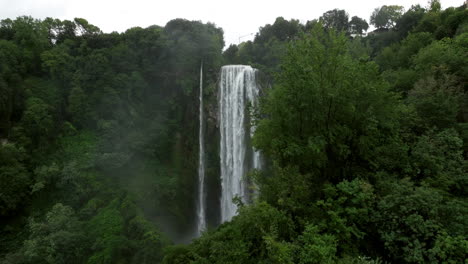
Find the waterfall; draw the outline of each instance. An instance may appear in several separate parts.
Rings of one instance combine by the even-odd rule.
[[[239,197],[243,203],[248,202],[248,191],[245,176],[250,168],[261,168],[260,154],[248,146],[248,142],[254,131],[247,123],[249,116],[247,109],[248,104],[256,105],[259,91],[256,82],[256,70],[249,66],[239,65],[228,65],[221,68],[221,76],[219,96],[220,142],[221,193],[221,222],[229,221],[236,213],[237,207],[233,202],[233,198]]]
[[[204,149],[203,126],[203,65],[202,61],[200,68],[200,76],[199,99],[199,154],[198,177],[198,194],[197,217],[197,236],[200,236],[202,232],[206,229],[206,218],[205,207],[206,203],[205,186],[205,170],[204,155],[205,157]]]

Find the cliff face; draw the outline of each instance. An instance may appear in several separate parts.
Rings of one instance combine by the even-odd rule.
[[[208,226],[217,226],[219,223],[220,211],[219,213],[220,203],[220,179],[219,144],[220,140],[219,131],[218,102],[217,94],[218,84],[215,80],[207,89],[208,93],[205,97],[205,118],[206,116],[205,125],[205,144],[206,155],[205,153],[206,161],[206,175],[207,205],[206,209],[207,215],[207,222]]]

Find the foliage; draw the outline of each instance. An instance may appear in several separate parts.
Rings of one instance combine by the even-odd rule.
[[[164,263],[181,263],[182,259],[190,263],[291,263],[291,246],[287,241],[289,237],[293,234],[293,226],[289,219],[282,213],[273,207],[265,203],[261,203],[246,207],[240,207],[239,216],[235,216],[231,222],[227,224],[221,225],[215,233],[206,233],[193,244],[185,248],[178,246],[171,248],[164,259]]]
[[[438,262],[444,260],[438,258],[444,255],[436,256],[430,252],[437,252],[441,237],[439,236],[447,236],[447,229],[451,229],[450,226],[444,225],[445,221],[456,224],[460,221],[465,221],[458,216],[466,214],[466,206],[458,207],[448,204],[448,202],[438,191],[425,187],[414,187],[412,183],[407,179],[403,179],[397,183],[392,183],[389,188],[390,193],[382,198],[378,205],[378,211],[374,217],[379,227],[379,233],[389,254],[393,256],[395,261],[400,261],[408,263]],[[453,262],[464,262],[463,257],[455,253],[450,261]],[[455,247],[465,247],[467,240],[457,240]],[[462,230],[458,230],[448,236],[457,237],[458,232],[466,233],[465,226]],[[445,209],[452,212],[448,215],[444,213]],[[453,254],[448,249],[447,254]],[[462,226],[467,223],[460,222]],[[451,217],[448,219],[443,219],[446,217]]]
[[[321,16],[319,20],[323,25],[325,28],[330,29],[334,29],[337,31],[347,31],[348,27],[349,27],[348,23],[349,17],[345,10],[334,9],[326,12]],[[355,22],[357,22],[356,20],[355,18]],[[359,20],[358,25],[360,21]]]
[[[361,35],[368,30],[369,26],[366,20],[358,17],[357,16],[353,16],[350,21],[349,24],[349,30],[351,34],[354,34]]]
[[[394,27],[399,18],[401,17],[403,12],[403,8],[402,6],[392,5],[386,6],[388,5],[384,5],[380,7],[375,9],[374,10],[370,18],[370,23],[378,28],[390,28]]]
[[[256,146],[282,166],[289,165],[299,166],[299,172],[310,171],[323,180],[339,181],[343,179],[351,179],[357,176],[350,173],[353,167],[374,166],[376,154],[369,153],[378,149],[376,144],[382,144],[395,133],[396,97],[387,91],[387,86],[378,78],[376,64],[352,60],[346,50],[346,39],[332,31],[328,33],[321,33],[321,28],[317,27],[313,33],[296,42],[284,62],[282,72],[278,79],[277,86],[269,95],[268,100],[262,105],[262,111],[269,117],[260,121],[254,139]]]
[[[299,236],[300,246],[301,249],[299,255],[300,262],[298,262],[302,264],[325,263],[335,263],[335,259],[337,243],[335,238],[333,235],[325,234],[320,234],[317,226],[312,225],[308,225],[305,230],[303,234]]]
[[[467,225],[466,194],[466,108],[465,39],[464,32],[455,37],[451,31],[463,22],[457,15],[463,8],[442,10],[434,0],[428,10],[416,5],[403,14],[401,7],[393,6],[377,9],[371,21],[379,29],[368,36],[355,38],[350,43],[345,34],[338,34],[333,29],[333,19],[339,17],[339,10],[327,12],[321,19],[325,26],[314,20],[305,26],[306,32],[298,35],[294,41],[289,41],[287,52],[274,76],[272,89],[264,90],[265,95],[256,113],[257,127],[253,144],[267,156],[272,165],[262,173],[256,173],[254,178],[260,190],[259,200],[275,208],[289,219],[293,232],[286,238],[273,234],[256,236],[258,240],[263,237],[269,251],[259,260],[242,242],[250,233],[234,233],[239,228],[237,220],[248,215],[244,208],[232,222],[223,224],[219,229],[207,233],[188,247],[178,248],[169,255],[176,257],[176,251],[190,263],[205,263],[208,256],[216,255],[216,259],[208,259],[208,263],[214,263],[223,253],[230,256],[233,250],[222,247],[227,244],[234,248],[240,263],[267,261],[271,263],[428,263],[461,263],[465,261]],[[258,47],[256,41],[230,47],[223,55],[230,60],[241,61]],[[217,247],[202,246],[204,241],[219,240],[230,241]],[[231,238],[222,237],[229,228],[233,228]],[[446,27],[447,16],[452,16],[454,23]],[[429,21],[435,30],[422,30]],[[227,264],[235,261],[228,259],[222,259]],[[258,61],[253,54],[248,58]],[[448,36],[441,40],[440,35]],[[252,225],[258,221],[250,220]]]
[[[72,208],[68,206],[58,203],[47,213],[44,221],[37,222],[31,218],[29,225],[30,235],[29,239],[24,241],[24,244],[21,250],[21,254],[24,259],[24,263],[82,263],[83,259],[84,244],[85,238],[81,230],[81,224],[78,220]]]
[[[28,17],[20,17],[14,20],[6,19],[0,22],[0,210],[2,225],[0,247],[0,258],[7,254],[9,262],[94,263],[153,263],[162,260],[163,248],[170,244],[166,237],[148,219],[159,224],[171,218],[171,228],[190,229],[192,224],[185,220],[195,214],[189,201],[193,193],[195,159],[180,159],[179,156],[192,156],[195,143],[193,134],[186,134],[197,125],[192,99],[197,98],[199,65],[203,59],[206,85],[213,86],[216,79],[216,71],[221,63],[221,51],[224,44],[222,30],[214,25],[180,19],[171,21],[164,27],[133,28],[124,33],[105,34],[97,27],[80,18],[69,21],[49,18],[41,21]],[[26,227],[25,219],[33,215],[38,219],[46,215],[54,204],[63,204],[66,210],[53,209],[50,213],[65,214],[78,224],[74,227],[64,227],[64,241],[51,241],[55,234],[37,234]],[[138,204],[145,210],[133,210],[128,219],[124,217],[124,204]],[[119,198],[123,191],[137,194],[124,203]],[[70,251],[69,260],[58,251],[74,247],[77,242],[76,253]],[[44,240],[44,249],[34,245]],[[22,258],[25,251],[30,252],[28,259]],[[26,237],[30,246],[21,246]],[[212,91],[205,96],[214,96]],[[180,239],[179,234],[172,236]]]
[[[317,201],[316,204],[320,211],[321,219],[317,226],[325,233],[333,235],[337,241],[336,247],[342,252],[349,255],[353,255],[357,252],[360,245],[365,243],[366,229],[369,225],[369,220],[373,211],[375,195],[373,192],[373,186],[370,184],[361,180],[354,180],[350,182],[346,181],[341,182],[335,186],[331,185],[325,185],[323,191],[325,196],[323,200]]]
[[[0,263],[340,263],[464,263],[468,247],[467,162],[468,144],[467,61],[468,19],[466,5],[442,9],[439,1],[432,0],[427,7],[413,6],[406,12],[399,6],[385,5],[374,10],[369,23],[378,28],[366,36],[367,22],[340,9],[331,10],[305,24],[278,16],[274,23],[261,27],[253,40],[230,46],[223,52],[223,30],[214,24],[175,18],[164,26],[136,27],[121,33],[105,33],[84,19],[62,20],[50,18],[39,20],[27,16],[0,20]],[[207,232],[189,244],[194,229],[197,152],[199,68],[202,61],[203,67],[207,149],[207,175],[210,208],[216,208],[219,187],[216,112],[218,68],[224,64],[249,64],[261,71],[262,84],[260,106],[252,111],[257,128],[252,144],[265,155],[265,170],[252,173],[258,193],[251,204],[240,204],[237,217],[220,225],[216,209],[209,211]]]
[[[31,182],[31,176],[24,164],[26,156],[23,149],[16,146],[10,143],[2,142],[0,148],[0,191],[1,189],[0,198],[0,215],[6,215],[20,209],[22,202],[27,199]]]

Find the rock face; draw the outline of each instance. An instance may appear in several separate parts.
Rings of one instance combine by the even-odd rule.
[[[217,90],[218,85],[214,83],[209,87],[205,87],[204,91],[213,91],[210,93],[205,93],[204,102],[204,114],[205,118],[204,127],[205,151],[205,179],[206,219],[207,226],[217,226],[220,222],[220,186],[219,147],[219,139],[220,141],[218,113]]]

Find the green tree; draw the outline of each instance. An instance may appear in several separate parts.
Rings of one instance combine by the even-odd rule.
[[[107,207],[103,208],[85,224],[86,233],[93,234],[90,239],[92,242],[93,254],[88,259],[87,263],[93,264],[96,263],[112,263],[119,259],[120,251],[125,245],[125,238],[123,237],[124,219],[117,208],[118,204],[118,200],[114,199]]]
[[[83,90],[79,87],[75,87],[71,89],[70,94],[68,98],[68,112],[70,113],[75,124],[80,127],[86,127],[86,124],[89,124],[91,120],[91,112],[87,98]]]
[[[53,118],[51,114],[51,107],[42,100],[41,99],[32,97],[26,101],[26,107],[25,111],[21,120],[21,125],[25,130],[27,135],[33,140],[33,144],[38,144],[38,142],[42,140],[52,136],[54,122]]]
[[[397,43],[383,49],[381,53],[374,60],[378,63],[382,70],[390,70],[405,69],[403,70],[411,69],[412,62],[412,58],[423,48],[429,45],[434,39],[431,33],[424,32],[417,33],[411,33],[404,39],[399,43]]]
[[[24,203],[29,198],[30,186],[32,183],[31,176],[25,165],[26,157],[24,149],[18,147],[11,143],[2,140],[0,143],[0,215],[6,216],[20,209],[20,205]]]
[[[459,236],[466,235],[466,226],[464,220],[468,211],[463,202],[444,198],[436,189],[425,187],[416,187],[409,179],[404,179],[385,186],[386,195],[378,202],[378,209],[373,217],[378,227],[378,231],[387,253],[394,262],[416,263],[440,262],[444,259],[448,263],[464,262],[464,256],[456,254],[466,247],[466,238],[460,240]],[[443,246],[445,238],[447,247]],[[448,251],[443,252],[444,248]]]
[[[345,10],[336,9],[325,12],[319,19],[319,22],[321,22],[325,28],[337,30],[335,31],[343,31],[347,32],[348,30],[349,25],[348,23],[349,19],[349,15],[347,14]],[[362,27],[362,24],[358,25]],[[358,23],[361,22],[360,20]],[[356,22],[358,21],[353,21]]]
[[[26,70],[21,50],[18,46],[11,41],[7,41],[3,39],[0,39],[0,135],[4,137],[8,137],[13,122],[18,121],[15,120],[22,110],[22,105],[23,101],[20,99],[23,91],[21,86],[22,78]]]
[[[397,20],[395,28],[398,32],[401,38],[402,38],[406,37],[408,33],[412,31],[420,22],[423,17],[424,17],[426,10],[422,7],[419,5],[414,5]]]
[[[408,101],[415,109],[420,119],[421,124],[416,124],[428,129],[435,127],[440,129],[453,127],[457,120],[457,116],[460,110],[460,105],[463,98],[462,88],[457,85],[456,79],[452,76],[446,75],[437,80],[430,76],[417,82],[412,90],[409,91],[408,96]]]
[[[298,254],[299,262],[297,263],[303,264],[336,263],[337,243],[336,239],[333,235],[325,234],[320,234],[318,227],[313,225],[308,225],[302,235],[298,237],[300,251]]]
[[[316,206],[320,209],[316,213],[321,215],[317,217],[317,226],[322,233],[332,235],[336,243],[335,247],[344,255],[348,255],[352,256],[357,254],[361,248],[370,248],[374,245],[368,241],[371,237],[367,229],[369,228],[376,197],[373,186],[367,182],[356,179],[352,181],[343,181],[335,185],[325,185],[323,189],[324,198],[316,202]]]
[[[411,157],[415,172],[413,176],[416,182],[420,182],[424,184],[445,192],[461,196],[466,195],[468,186],[468,173],[465,168],[467,164],[463,157],[463,152],[462,148],[463,142],[456,131],[453,129],[447,129],[437,133],[432,130],[418,138],[418,140],[412,148]]]
[[[441,4],[439,0],[430,0],[429,3],[429,11],[432,12],[440,12],[441,10]]]
[[[375,159],[377,149],[395,135],[397,126],[396,119],[398,104],[395,96],[387,90],[388,86],[378,77],[377,68],[374,63],[353,60],[347,52],[347,42],[345,37],[333,31],[324,33],[321,27],[316,27],[311,35],[306,35],[291,46],[282,66],[282,71],[275,86],[261,105],[260,112],[267,117],[259,121],[254,140],[255,145],[282,167],[291,165],[298,166],[300,173],[311,172],[319,178],[338,182],[342,179],[351,179],[357,176],[352,168],[356,166],[370,168],[375,164]]]
[[[47,213],[44,220],[37,222],[32,218],[29,223],[30,237],[25,242],[21,251],[27,263],[83,263],[85,237],[81,228],[81,224],[76,216],[74,211],[71,207],[58,203]]]
[[[352,35],[353,34],[361,35],[368,30],[369,26],[366,20],[356,16],[353,16],[350,21],[349,24],[349,31]]]
[[[394,5],[386,6],[388,5],[384,5],[382,6],[374,9],[374,10],[370,18],[370,23],[380,29],[381,28],[393,28],[395,25],[398,19],[402,16],[403,12],[403,7],[401,6]]]
[[[431,44],[420,50],[418,54],[413,59],[414,68],[419,71],[423,75],[429,75],[433,74],[437,77],[447,73],[456,75],[460,80],[460,84],[467,80],[468,72],[467,61],[463,59],[467,54],[466,48],[468,44],[468,32],[453,39],[447,38],[437,41],[432,42]]]
[[[267,42],[273,38],[275,38],[280,41],[285,41],[292,40],[298,33],[302,31],[301,25],[298,20],[293,19],[288,21],[281,17],[277,17],[272,25],[268,24],[263,27],[261,27],[255,37],[255,43],[263,44]]]
[[[294,226],[288,217],[282,212],[271,206],[266,203],[259,203],[251,206],[241,207],[238,216],[235,216],[230,223],[226,223],[222,225],[213,233],[206,233],[192,244],[187,247],[183,247],[177,246],[170,249],[164,260],[164,263],[182,263],[182,261],[187,261],[185,263],[253,263],[291,263],[293,250],[293,246],[287,242],[293,233]]]

